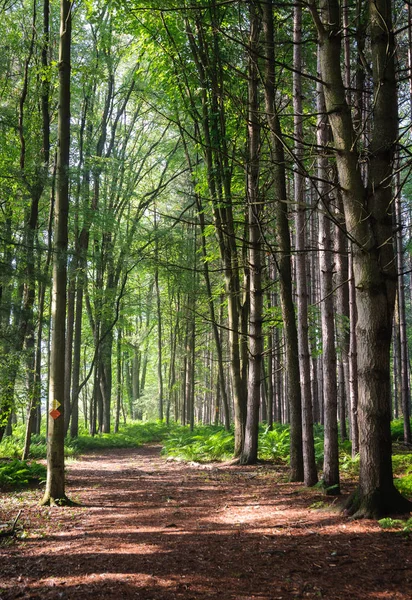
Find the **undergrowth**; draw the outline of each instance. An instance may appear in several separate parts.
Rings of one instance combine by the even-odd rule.
[[[46,468],[44,465],[34,462],[28,461],[24,461],[17,459],[8,460],[4,459],[0,461],[0,488],[17,487],[21,487],[26,486],[32,483],[39,483],[45,480],[46,476]]]
[[[234,439],[233,432],[227,431],[222,427],[216,426],[197,426],[191,432],[189,427],[178,427],[166,438],[163,445],[162,454],[168,456],[191,461],[206,461],[223,460],[233,456],[234,448]]]
[[[165,422],[134,422],[121,426],[119,433],[98,434],[92,437],[85,428],[80,428],[79,436],[75,438],[67,437],[65,441],[65,457],[72,457],[89,451],[107,448],[126,448],[138,447],[146,443],[161,442],[171,429]],[[0,458],[21,458],[24,442],[24,426],[16,426],[12,435],[4,438],[0,444]],[[41,435],[33,435],[30,448],[30,458],[37,459],[45,459],[47,454],[47,445],[46,432],[42,431]]]
[[[378,522],[381,528],[386,529],[394,529],[398,531],[403,534],[408,534],[412,533],[412,518],[405,520],[391,518],[387,517],[379,520]]]
[[[78,438],[67,438],[65,444],[65,457],[74,457],[80,454],[107,448],[135,448],[146,443],[163,443],[162,455],[189,461],[203,462],[228,460],[234,456],[234,438],[233,431],[227,431],[221,426],[196,426],[191,432],[189,427],[157,421],[158,422],[134,422],[122,426],[117,434],[99,434],[91,437],[83,427]],[[14,429],[12,436],[6,436],[0,444],[0,459],[9,459],[1,462],[0,485],[14,481],[18,485],[31,479],[31,471],[35,472],[37,464],[18,460],[21,456],[24,442],[24,427],[20,425]],[[289,460],[290,432],[289,425],[275,423],[272,430],[262,423],[259,430],[259,459],[287,464]],[[396,486],[405,496],[412,496],[412,454],[405,452],[401,444],[395,444],[395,451],[393,457],[393,468]],[[351,457],[351,445],[349,441],[340,441],[340,467],[342,475],[353,478],[359,475],[359,456]],[[33,435],[30,453],[30,459],[45,459],[47,451],[46,436],[45,430],[41,435]],[[323,427],[316,423],[314,430],[315,457],[318,467],[322,469],[323,457]],[[397,440],[403,431],[402,421],[397,420],[392,423],[392,437]],[[39,479],[45,478],[42,470]],[[38,464],[40,470],[45,468]]]

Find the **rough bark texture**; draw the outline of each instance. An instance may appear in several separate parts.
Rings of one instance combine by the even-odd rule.
[[[347,231],[354,239],[353,263],[358,317],[357,326],[359,394],[360,470],[359,489],[348,506],[348,511],[356,516],[374,517],[392,512],[410,511],[412,505],[397,492],[393,484],[390,426],[390,344],[396,285],[396,271],[394,257],[391,209],[393,197],[390,183],[397,132],[397,104],[394,59],[394,43],[391,16],[392,3],[388,0],[377,0],[369,3],[369,13],[374,91],[372,142],[369,149],[370,165],[368,185],[364,185],[359,168],[359,157],[356,138],[340,71],[336,67],[340,62],[341,38],[339,3],[335,0],[322,1],[323,21],[312,5],[312,13],[319,32],[321,73],[324,84],[325,102],[333,133],[336,158],[343,198]]]
[[[305,180],[302,168],[302,162],[304,154],[303,135],[302,78],[301,76],[302,60],[301,44],[302,40],[302,7],[298,3],[294,9],[294,63],[293,86],[295,145],[295,155],[298,162],[294,176],[294,194],[296,206],[295,224],[296,228],[296,274],[297,308],[298,318],[297,322],[298,338],[300,380],[302,405],[302,440],[303,448],[304,480],[306,485],[311,486],[316,484],[318,480],[315,456],[313,428],[312,396],[311,390],[308,310],[308,301],[306,251],[306,214],[305,191]]]
[[[407,445],[411,443],[410,408],[409,364],[406,313],[404,276],[403,235],[401,205],[401,193],[400,182],[397,181],[396,189],[395,208],[395,217],[394,222],[396,233],[396,251],[398,278],[397,295],[397,305],[399,316],[399,337],[401,360],[400,368],[398,375],[401,381],[401,401],[404,424],[404,441]],[[399,177],[399,172],[396,176]]]
[[[273,13],[271,1],[262,5],[264,30],[265,34],[265,96],[266,112],[271,138],[271,154],[273,169],[273,187],[275,199],[276,223],[276,237],[279,249],[278,266],[282,315],[284,323],[286,343],[286,361],[288,377],[288,392],[291,442],[290,451],[291,481],[300,481],[304,480],[302,437],[301,389],[300,384],[298,340],[292,289],[291,249],[289,225],[288,218],[285,161],[282,139],[282,133],[276,108],[275,95],[275,80]]]
[[[357,322],[356,295],[353,272],[353,268],[352,251],[349,257],[349,308],[350,330],[349,363],[349,400],[351,419],[351,431],[352,453],[353,458],[359,451],[359,435],[358,412],[358,391],[357,356],[356,322]]]
[[[322,345],[323,390],[324,418],[325,433],[324,438],[324,450],[323,483],[328,493],[339,494],[339,458],[337,412],[337,386],[334,314],[333,295],[333,273],[331,223],[329,215],[331,208],[331,191],[329,182],[332,172],[327,154],[329,135],[324,96],[321,84],[318,88],[317,108],[319,113],[317,136],[319,154],[317,161],[319,204],[320,209],[319,216],[318,244],[319,250],[320,301],[321,315]]]

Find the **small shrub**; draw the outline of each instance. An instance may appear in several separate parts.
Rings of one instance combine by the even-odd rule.
[[[352,477],[359,475],[360,458],[358,453],[354,458],[350,454],[345,451],[340,453],[340,470]]]
[[[46,467],[38,463],[13,459],[15,460],[0,461],[0,487],[17,487],[26,486],[34,482],[39,482],[45,479],[47,472]]]
[[[259,457],[266,460],[275,460],[283,462],[288,462],[290,458],[290,428],[287,426],[279,424],[275,424],[272,430],[266,427],[259,435]]]
[[[391,436],[393,441],[403,441],[404,439],[404,422],[402,418],[398,419],[394,419],[391,423]],[[412,421],[411,419],[411,423],[412,425]]]
[[[395,478],[394,481],[395,486],[403,495],[407,497],[411,497],[412,495],[412,474],[410,474],[400,478]]]
[[[174,431],[165,439],[162,452],[165,455],[190,461],[205,462],[210,461],[223,460],[232,456],[234,451],[234,437],[232,432],[226,431],[223,427],[217,426],[198,426],[192,431],[187,427],[175,427]]]
[[[394,529],[401,530],[402,533],[410,533],[412,530],[412,517],[407,520],[395,519],[388,517],[382,519],[378,521],[379,525],[384,529]]]

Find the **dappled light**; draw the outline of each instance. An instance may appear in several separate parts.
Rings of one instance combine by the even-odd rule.
[[[32,504],[37,492],[31,491],[10,495],[2,508],[2,518],[20,506],[23,511],[24,538],[2,547],[3,560],[0,569],[1,598],[34,597],[80,599],[95,595],[101,598],[152,598],[158,600],[220,598],[224,600],[295,598],[325,598],[332,600],[393,598],[408,600],[412,593],[412,583],[409,579],[410,536],[383,529],[374,521],[349,521],[335,508],[333,500],[316,491],[285,481],[284,472],[272,465],[239,467],[216,463],[197,466],[167,461],[159,456],[161,447],[154,445],[133,449],[101,451],[72,462],[68,468],[67,486],[70,496],[80,501],[83,506],[74,508],[38,508]]]

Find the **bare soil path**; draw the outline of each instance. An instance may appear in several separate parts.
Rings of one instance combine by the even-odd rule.
[[[85,599],[204,600],[208,599],[231,600],[317,598],[332,600],[412,600],[411,541],[409,536],[381,529],[374,521],[351,522],[323,503],[325,499],[319,492],[303,490],[300,485],[287,483],[284,470],[275,466],[236,467],[225,465],[189,465],[163,460],[158,446],[145,446],[134,450],[112,450],[86,456],[68,465],[68,495],[83,505],[75,508],[40,508],[36,503],[41,496],[39,490],[1,495],[0,521],[11,520],[20,508],[26,537],[17,540],[3,539],[0,548],[0,599]]]

